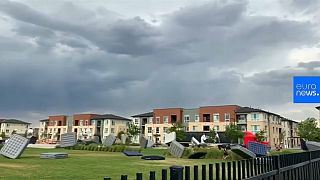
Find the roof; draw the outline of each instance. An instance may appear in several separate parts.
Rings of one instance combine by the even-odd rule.
[[[38,121],[42,122],[48,122],[50,120],[48,119],[43,119]]]
[[[234,106],[241,107],[238,105],[228,104],[230,105],[212,105],[204,106],[200,106],[200,108],[213,107],[223,107],[230,106]]]
[[[141,114],[130,116],[133,117],[153,117],[153,112],[149,112]]]
[[[314,108],[316,108],[316,109],[320,110],[320,106],[318,106]]]
[[[249,107],[242,107],[235,112],[237,113],[246,113],[257,112],[261,112],[271,114],[277,116],[281,117],[280,116],[280,115],[270,112],[260,109],[253,108]]]
[[[0,123],[5,123],[20,124],[30,124],[32,123],[25,122],[20,120],[14,119],[0,119]]]
[[[122,117],[111,114],[105,114],[103,115],[97,115],[92,118],[93,119],[105,119],[120,120],[131,121],[133,120]]]

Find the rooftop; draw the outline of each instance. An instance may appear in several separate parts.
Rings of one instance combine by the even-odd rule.
[[[48,119],[43,119],[38,121],[42,122],[48,122],[50,120]]]
[[[132,117],[153,117],[153,112],[146,112],[148,113],[139,114],[131,116]]]
[[[20,120],[14,119],[0,119],[0,123],[5,123],[20,124],[30,124],[32,123],[25,122]]]
[[[242,107],[235,112],[237,113],[244,113],[259,112],[263,112],[269,114],[270,114],[281,117],[280,115],[270,112],[260,109],[248,107]]]
[[[123,118],[125,117],[118,116],[111,114],[106,114],[102,115],[97,115],[92,118],[93,119],[105,119],[120,120],[131,121],[131,119]]]

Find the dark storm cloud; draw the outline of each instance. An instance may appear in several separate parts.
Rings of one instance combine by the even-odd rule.
[[[275,17],[256,16],[248,15],[246,11],[247,3],[211,3],[201,6],[185,8],[164,16],[160,25],[155,26],[148,23],[142,18],[115,19],[116,15],[111,15],[109,21],[107,16],[101,19],[97,12],[76,6],[75,4],[69,3],[55,13],[49,14],[21,3],[8,1],[0,1],[0,11],[11,18],[14,36],[0,36],[0,92],[0,103],[1,111],[11,114],[22,112],[41,112],[41,114],[69,113],[86,111],[101,112],[120,112],[128,115],[154,108],[180,106],[195,107],[203,105],[228,104],[253,105],[263,104],[267,105],[284,103],[290,101],[291,77],[296,74],[309,75],[320,73],[314,68],[319,62],[301,63],[296,67],[280,68],[274,70],[256,69],[255,64],[259,65],[269,61],[276,64],[280,59],[272,59],[270,55],[288,52],[293,48],[298,48],[304,45],[313,45],[318,39],[311,23],[286,20]],[[65,9],[72,9],[69,19]],[[254,63],[246,66],[249,61]]]

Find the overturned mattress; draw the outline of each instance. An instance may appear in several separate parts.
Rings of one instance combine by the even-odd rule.
[[[66,153],[42,153],[41,155],[40,153],[40,158],[43,159],[63,159],[68,158],[68,154]]]
[[[305,143],[308,150],[311,151],[320,150],[320,142],[310,141],[306,141]]]
[[[235,145],[237,146],[231,146],[231,151],[240,156],[246,159],[254,158],[256,157],[255,153],[254,153],[251,151],[239,145]]]
[[[143,154],[135,151],[124,151],[123,153],[127,156],[143,156]]]
[[[141,159],[148,160],[165,160],[165,157],[161,156],[142,156]]]

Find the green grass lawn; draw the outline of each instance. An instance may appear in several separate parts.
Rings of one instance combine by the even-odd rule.
[[[103,177],[108,176],[115,180],[120,179],[120,175],[124,174],[128,175],[129,179],[134,179],[137,172],[141,172],[145,175],[144,179],[146,179],[150,171],[156,171],[156,175],[160,175],[163,168],[169,169],[168,168],[173,165],[180,165],[184,166],[189,165],[199,165],[213,163],[221,160],[205,159],[200,159],[196,160],[188,159],[179,159],[171,157],[166,157],[166,160],[162,161],[151,161],[141,160],[140,157],[127,157],[121,153],[113,152],[90,151],[78,150],[54,149],[41,149],[27,148],[26,150],[19,159],[10,159],[0,156],[0,179],[9,180],[22,180],[29,179],[36,180],[40,179],[49,180],[53,179],[66,180],[66,179],[79,180],[83,179],[88,180],[96,180],[103,179]],[[45,152],[65,152],[69,153],[69,159],[39,159],[40,154]],[[166,150],[154,149],[149,149],[142,152],[145,155],[163,155]]]

